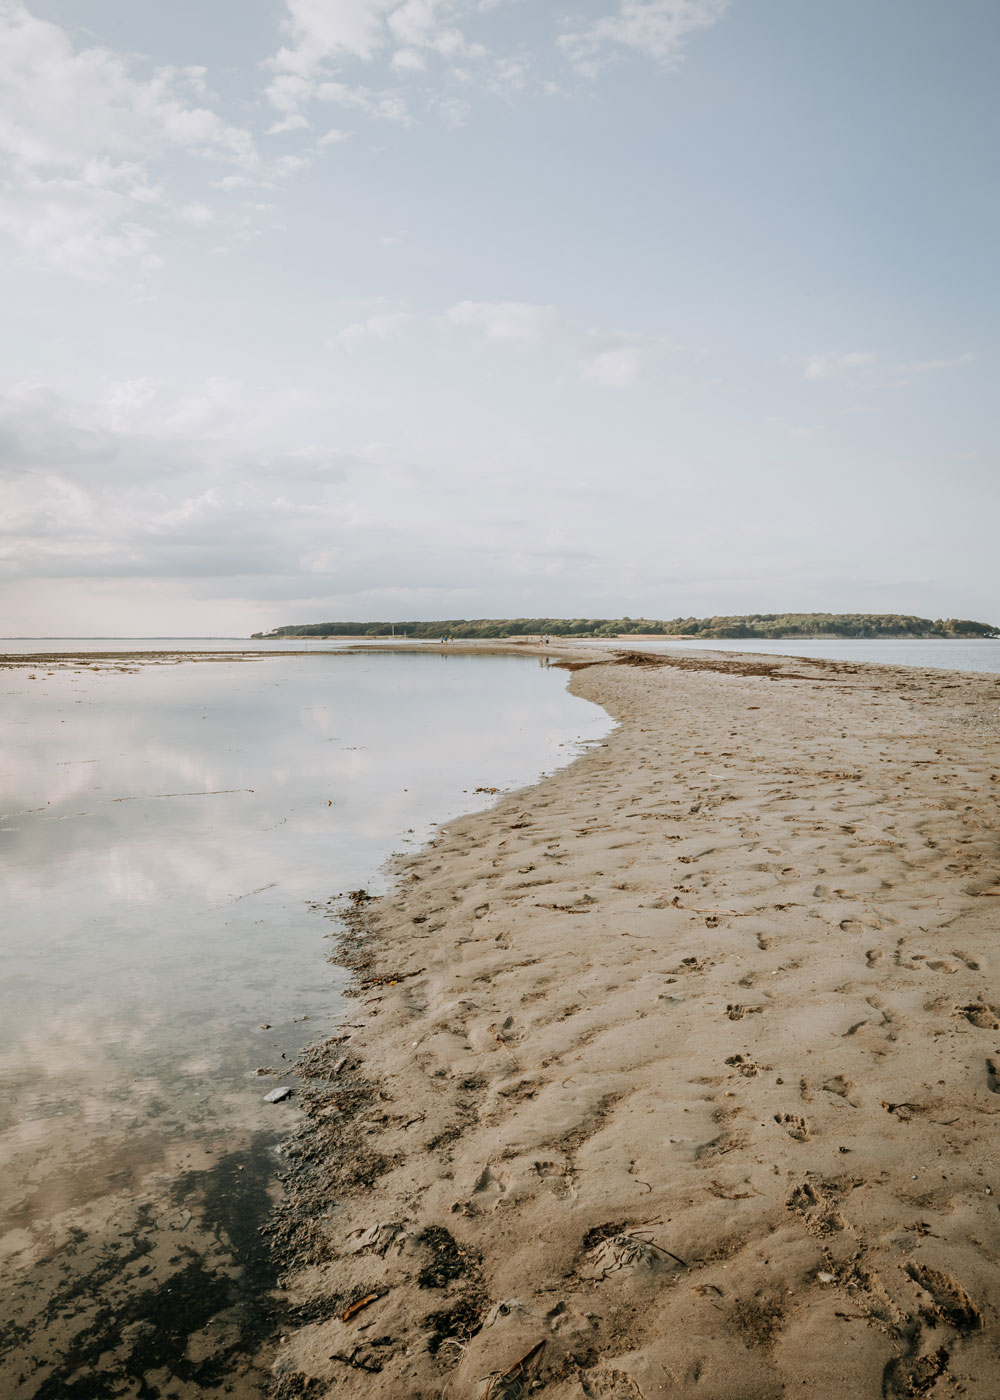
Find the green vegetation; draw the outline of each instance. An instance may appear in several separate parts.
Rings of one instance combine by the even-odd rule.
[[[611,620],[542,618],[377,622],[330,622],[280,627],[270,632],[254,634],[254,639],[334,636],[368,638],[398,636],[430,640],[447,636],[457,639],[485,639],[540,635],[614,637],[640,634],[724,639],[729,638],[847,637],[867,638],[930,637],[999,637],[1000,629],[989,624],[960,619],[933,620],[909,615],[815,614],[760,614],[703,618],[677,618],[667,621],[625,618]]]

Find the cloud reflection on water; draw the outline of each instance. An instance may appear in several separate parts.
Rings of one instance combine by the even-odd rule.
[[[262,1094],[281,1079],[252,1073],[267,1067],[285,1078],[301,1046],[323,1034],[336,1014],[342,974],[328,966],[324,904],[337,891],[380,883],[379,870],[393,846],[427,836],[431,823],[480,804],[472,789],[525,784],[572,755],[574,738],[597,738],[610,726],[604,713],[566,693],[562,681],[520,658],[328,655],[117,670],[2,675],[0,763],[5,795],[0,846],[8,960],[0,1010],[0,1067],[10,1107],[0,1123],[0,1170],[8,1187],[0,1229],[0,1264],[22,1339],[0,1373],[21,1400],[20,1374],[62,1384],[81,1355],[124,1376],[146,1367],[145,1354],[113,1321],[127,1307],[166,1317],[185,1288],[213,1353],[252,1356],[268,1322],[230,1328],[231,1316],[250,1317],[269,1287],[256,1229],[273,1179],[272,1149],[295,1109],[265,1106]],[[202,1393],[184,1380],[186,1337],[156,1342],[178,1396]],[[258,1396],[257,1362],[250,1361],[239,1395]]]

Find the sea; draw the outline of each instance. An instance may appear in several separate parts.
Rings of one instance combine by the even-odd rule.
[[[755,639],[697,640],[669,641],[657,638],[620,638],[613,645],[670,652],[729,651],[817,658],[893,666],[904,666],[1000,674],[1000,639],[920,638],[864,639],[858,638],[827,638],[760,640]],[[587,645],[599,644],[588,640]]]
[[[574,639],[574,645],[690,652],[705,650],[747,652],[768,655],[803,656],[872,664],[908,666],[1000,674],[1000,638],[899,638],[877,639],[851,638],[822,638],[670,640],[648,637]],[[70,650],[83,652],[188,650],[275,653],[288,650],[317,652],[350,650],[365,645],[367,639],[270,638],[266,639],[208,638],[157,638],[18,638],[0,639],[0,654],[30,654]],[[378,649],[436,647],[438,639],[424,640],[401,636],[377,639]]]

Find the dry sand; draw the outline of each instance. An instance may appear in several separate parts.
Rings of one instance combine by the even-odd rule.
[[[755,1400],[774,1397],[994,1397],[1000,1394],[1000,1173],[995,1142],[1000,1103],[1000,979],[996,748],[1000,679],[941,672],[701,654],[687,661],[640,658],[578,669],[571,685],[620,721],[609,740],[542,784],[445,828],[427,849],[402,864],[396,892],[349,912],[343,946],[358,975],[356,1015],[304,1063],[309,1118],[291,1146],[283,1235],[296,1322],[278,1356],[279,1396],[446,1397]]]

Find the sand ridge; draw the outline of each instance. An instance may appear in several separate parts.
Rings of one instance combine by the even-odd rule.
[[[288,1195],[280,1227],[294,1321],[276,1366],[278,1396],[485,1397],[763,1399],[804,1391],[814,1397],[993,1396],[1000,1390],[1000,1176],[993,1140],[1000,1103],[1000,995],[996,740],[1000,682],[991,677],[779,659],[584,658],[571,686],[604,706],[620,723],[609,739],[545,782],[445,828],[425,850],[401,863],[396,891],[371,903],[360,892],[344,920],[343,954],[357,971],[357,1010],[331,1043],[314,1048],[303,1064],[308,1119],[288,1150]]]

